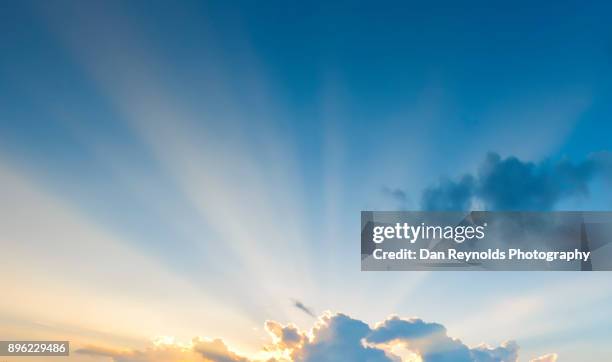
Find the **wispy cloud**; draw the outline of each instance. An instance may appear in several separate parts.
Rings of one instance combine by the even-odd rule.
[[[558,357],[557,354],[553,353],[552,354],[548,354],[532,360],[532,362],[556,362]]]
[[[309,308],[305,306],[302,302],[298,300],[294,300],[293,303],[295,307],[308,315],[312,317],[316,317],[315,313]]]

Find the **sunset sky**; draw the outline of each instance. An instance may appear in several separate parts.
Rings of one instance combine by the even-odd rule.
[[[332,2],[310,3],[219,1],[3,1],[0,12],[0,340],[71,340],[71,361],[158,361],[132,352],[155,353],[155,346],[186,346],[195,337],[217,339],[238,355],[261,359],[277,324],[311,334],[340,322],[363,329],[374,342],[391,315],[444,325],[448,334],[472,349],[482,343],[495,347],[509,340],[517,341],[521,362],[555,352],[561,361],[591,362],[608,360],[612,354],[612,285],[607,272],[360,272],[360,210],[418,210],[449,205],[463,175],[478,175],[490,151],[498,154],[498,170],[513,162],[537,177],[554,174],[555,165],[566,162],[577,167],[612,151],[612,31],[609,5],[578,2],[492,4],[488,1],[465,4],[435,2],[428,6],[396,2]],[[577,175],[578,183],[544,183],[551,192],[545,204],[532,201],[540,189],[516,188],[510,207],[540,210],[611,210],[612,204],[610,162],[599,172]],[[457,205],[500,210],[506,205],[462,198]],[[444,203],[428,203],[425,189],[436,193]]]

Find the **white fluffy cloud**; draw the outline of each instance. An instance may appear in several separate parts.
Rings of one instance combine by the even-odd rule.
[[[518,345],[513,341],[505,342],[496,347],[482,345],[470,348],[459,340],[448,336],[446,328],[442,324],[426,322],[420,319],[403,319],[396,316],[392,316],[373,327],[362,321],[340,313],[336,314],[328,313],[320,317],[311,331],[300,331],[294,324],[284,325],[274,321],[266,321],[265,327],[272,339],[272,343],[262,349],[269,357],[264,361],[273,362],[405,362],[411,361],[432,362],[518,362]],[[234,352],[220,339],[206,340],[196,338],[187,346],[171,344],[157,344],[143,350],[117,350],[94,347],[82,348],[77,353],[110,357],[116,362],[250,362],[263,361],[242,356]],[[531,362],[556,362],[557,354],[549,354],[533,360]],[[409,357],[401,356],[395,353],[398,346],[409,352]]]
[[[343,314],[337,314],[335,315],[325,315],[321,317],[311,332],[312,338],[308,339],[299,349],[295,349],[292,354],[293,362],[302,362],[325,361],[334,362],[338,361],[373,362],[392,362],[396,360],[386,354],[384,350],[378,348],[367,346],[364,341],[372,331],[368,325],[362,321],[351,318]]]

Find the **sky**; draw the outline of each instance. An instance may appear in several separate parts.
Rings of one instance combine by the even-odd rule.
[[[611,355],[612,289],[606,272],[360,272],[360,210],[486,209],[491,210],[611,210],[612,31],[606,2],[427,2],[397,2],[89,1],[4,1],[0,6],[0,268],[0,336],[4,339],[71,339],[74,361],[169,361],[176,358],[221,362],[283,356],[298,361],[322,361],[322,355],[355,353],[354,360],[388,361],[388,354],[405,354],[403,361],[460,361],[459,357],[435,353],[459,353],[468,361],[519,360],[562,361],[605,361]],[[418,336],[426,330],[433,349]],[[388,352],[395,347],[413,352]]]

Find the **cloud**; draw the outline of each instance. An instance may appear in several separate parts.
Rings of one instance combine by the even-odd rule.
[[[202,355],[205,359],[216,362],[248,362],[248,359],[240,356],[233,352],[229,350],[222,340],[217,339],[212,341],[206,341],[198,340],[194,343],[193,350],[198,353]]]
[[[320,317],[310,332],[301,331],[293,324],[283,325],[275,321],[266,321],[265,328],[272,338],[272,343],[264,347],[258,356],[248,358],[235,353],[221,339],[207,340],[196,338],[187,346],[172,344],[156,344],[143,350],[120,350],[98,347],[79,348],[76,353],[110,357],[115,362],[261,362],[403,362],[414,361],[414,355],[422,362],[517,362],[519,348],[515,341],[505,342],[495,348],[483,344],[472,349],[459,340],[448,336],[446,328],[442,324],[426,322],[417,318],[408,319],[392,316],[372,327],[365,322],[341,313],[333,314],[327,313]],[[556,362],[557,354],[549,354],[533,360],[531,362]],[[393,351],[398,345],[410,352],[408,357],[398,355]]]
[[[115,362],[250,362],[248,358],[242,357],[231,351],[228,348],[222,340],[216,339],[211,341],[194,338],[191,344],[186,346],[165,343],[161,344],[155,344],[143,350],[124,350],[93,346],[86,347],[76,350],[77,353],[86,355],[110,357]]]
[[[475,181],[473,176],[469,175],[464,175],[460,180],[456,181],[443,177],[438,185],[425,189],[422,196],[422,208],[425,210],[464,210],[469,209],[474,192],[475,186]]]
[[[518,344],[514,341],[507,341],[502,343],[499,347],[494,348],[484,345],[479,346],[470,350],[471,355],[473,361],[484,362],[511,362],[518,361],[518,354],[519,348]]]
[[[314,312],[310,308],[306,307],[303,303],[298,300],[294,300],[294,306],[305,313],[312,317],[316,318],[316,316]]]
[[[407,320],[394,316],[375,327],[367,338],[368,342],[377,344],[394,343],[401,343],[408,349],[418,354],[423,362],[516,362],[518,358],[518,345],[512,341],[506,342],[494,349],[484,345],[471,349],[459,340],[449,337],[444,326],[437,323],[429,323],[417,318]]]
[[[556,362],[558,357],[556,353],[555,355],[554,353],[552,354],[548,354],[535,359],[532,359],[531,362]]]
[[[373,347],[366,346],[363,341],[371,332],[370,327],[362,321],[350,318],[349,316],[343,314],[327,315],[322,316],[313,329],[312,334],[313,338],[303,345],[301,349],[293,351],[292,356],[294,362],[313,362],[317,361],[322,362],[350,361],[357,362],[390,362],[397,361],[387,356],[384,350]]]
[[[398,188],[390,188],[385,186],[381,190],[383,194],[391,199],[396,201],[399,207],[403,209],[409,207],[411,201],[409,197],[406,192]]]
[[[282,350],[289,349],[295,349],[306,340],[306,336],[300,332],[296,326],[292,325],[284,326],[277,322],[273,321],[266,321],[265,326],[266,331],[273,337],[275,347]]]
[[[367,342],[378,344],[384,344],[393,342],[402,344],[410,350],[416,352],[420,355],[423,362],[441,362],[445,361],[462,362],[468,362],[472,361],[469,349],[458,340],[453,339],[447,336],[445,327],[436,323],[427,323],[419,319],[404,320],[394,316],[388,319],[374,329],[367,338]]]
[[[190,348],[185,348],[174,345],[155,345],[141,350],[126,350],[116,349],[94,346],[90,346],[76,350],[76,353],[84,355],[95,356],[110,357],[115,362],[188,362],[209,362]]]
[[[588,196],[589,184],[596,176],[612,180],[612,154],[608,152],[600,152],[591,155],[581,162],[573,163],[566,159],[558,161],[545,160],[538,163],[522,161],[515,157],[502,158],[496,153],[487,154],[477,173],[463,175],[457,179],[442,178],[438,184],[426,188],[422,194],[421,206],[423,210],[466,210],[480,204],[486,210],[550,210],[560,201],[566,198],[576,196]]]

